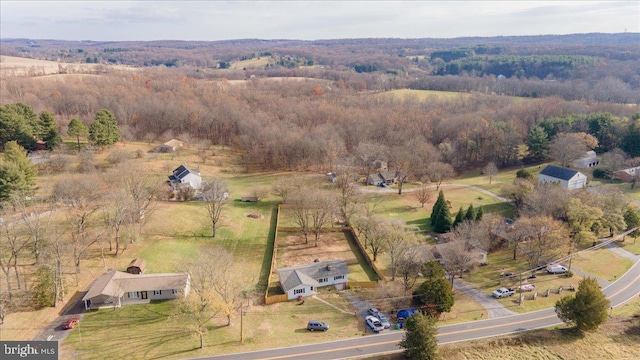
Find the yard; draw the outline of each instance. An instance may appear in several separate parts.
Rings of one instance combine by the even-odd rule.
[[[502,287],[518,287],[520,283],[520,274],[522,272],[523,284],[535,284],[538,295],[537,300],[532,300],[533,292],[525,292],[525,301],[522,307],[514,301],[518,298],[518,293],[512,297],[503,298],[497,300],[509,309],[518,312],[526,312],[553,307],[556,301],[567,294],[566,291],[558,296],[557,291],[561,285],[565,290],[572,284],[577,286],[582,277],[575,275],[569,278],[564,275],[547,274],[545,270],[537,271],[535,280],[528,278],[531,274],[525,261],[521,259],[514,261],[510,250],[504,249],[488,255],[488,265],[476,268],[462,278],[467,282],[490,296],[495,289]],[[500,276],[504,268],[505,275],[511,272],[515,274],[513,278]],[[546,289],[550,289],[550,296],[545,298]]]
[[[320,292],[319,297],[344,311],[340,311],[318,300],[310,298],[302,306],[295,302],[280,303],[268,306],[250,306],[244,308],[243,327],[243,341],[240,343],[240,320],[238,314],[230,326],[225,326],[225,319],[216,319],[205,335],[205,349],[197,349],[200,340],[188,332],[189,325],[171,316],[175,302],[169,301],[140,305],[129,305],[116,310],[102,310],[87,312],[80,326],[72,331],[61,347],[61,358],[102,359],[138,359],[161,358],[169,359],[192,358],[204,356],[255,350],[270,347],[281,347],[321,341],[328,341],[363,335],[367,332],[361,320],[355,316],[349,304],[334,292]],[[306,328],[307,321],[313,319],[328,322],[331,330],[325,332],[309,332]]]

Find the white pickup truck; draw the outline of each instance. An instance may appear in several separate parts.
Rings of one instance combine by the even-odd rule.
[[[492,295],[496,298],[502,298],[510,296],[513,296],[515,293],[514,289],[510,288],[502,288],[495,290]]]

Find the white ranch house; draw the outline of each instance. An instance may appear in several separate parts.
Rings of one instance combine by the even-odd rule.
[[[347,264],[342,260],[332,260],[330,261],[318,262],[277,269],[280,281],[280,286],[287,295],[289,300],[296,299],[300,296],[306,297],[317,294],[317,287],[334,286],[339,290],[345,289],[347,285],[348,269]]]
[[[148,303],[152,300],[178,299],[187,296],[190,290],[190,277],[188,273],[132,274],[118,271],[111,269],[96,279],[82,299],[85,309],[108,307],[121,307],[122,305],[133,304]]]
[[[553,165],[549,165],[540,172],[538,179],[538,183],[559,183],[562,188],[570,190],[579,189],[586,186],[587,178],[584,174],[578,171]]]

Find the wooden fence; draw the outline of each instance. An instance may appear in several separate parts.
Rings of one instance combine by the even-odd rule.
[[[281,302],[287,302],[288,300],[288,294],[281,294],[277,295],[265,295],[265,304],[268,305]]]
[[[381,280],[385,280],[386,278],[384,274],[378,268],[372,260],[367,252],[364,248],[363,245],[353,229],[354,228],[349,227],[347,228],[355,242],[356,247],[357,247],[367,263],[374,271]]]

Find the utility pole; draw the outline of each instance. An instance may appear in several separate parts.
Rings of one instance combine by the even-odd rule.
[[[243,340],[243,306],[244,305],[240,304],[240,341],[242,344]]]

